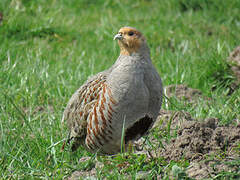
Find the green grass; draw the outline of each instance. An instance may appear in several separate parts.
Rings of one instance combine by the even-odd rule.
[[[240,119],[240,90],[235,91],[231,96],[227,96],[228,86],[234,79],[230,70],[225,61],[229,54],[239,43],[240,35],[239,31],[240,25],[240,0],[221,1],[217,0],[182,0],[156,1],[150,0],[128,1],[118,1],[102,0],[98,1],[76,0],[1,0],[0,7],[4,19],[0,28],[0,176],[4,179],[19,179],[50,178],[59,179],[69,176],[72,171],[89,168],[93,163],[83,164],[77,161],[83,156],[94,156],[81,149],[75,154],[61,150],[62,143],[56,144],[64,139],[67,133],[67,127],[61,124],[61,117],[65,106],[72,93],[90,76],[111,66],[119,55],[117,43],[113,41],[113,37],[120,27],[125,26],[135,27],[144,33],[151,49],[152,60],[162,78],[164,85],[183,83],[193,88],[200,89],[205,95],[215,99],[211,105],[200,103],[197,107],[185,106],[180,102],[176,102],[177,107],[169,105],[168,109],[175,110],[186,110],[195,118],[218,117],[222,123],[228,123],[235,119]],[[108,157],[102,157],[101,162],[112,161],[97,175],[101,177],[114,178],[124,178],[124,171],[136,178],[136,173],[141,170],[152,170],[149,179],[159,173],[167,173],[176,164],[180,167],[187,167],[188,162],[166,162],[161,159],[155,159],[147,163],[144,158],[131,155],[136,161],[128,162],[130,167],[122,171],[117,170],[116,165],[130,160],[119,154],[115,159],[108,160]],[[217,89],[212,93],[211,88],[217,85]],[[109,174],[109,169],[113,170]]]

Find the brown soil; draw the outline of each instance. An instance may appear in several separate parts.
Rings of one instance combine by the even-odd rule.
[[[178,84],[180,85],[170,85],[165,87],[165,93],[168,98],[175,97],[180,100],[183,100],[193,104],[197,103],[199,99],[211,100],[210,99],[210,98],[203,96],[202,92],[200,90],[191,88],[183,84]]]
[[[71,176],[66,179],[71,180],[77,180],[83,178],[81,179],[89,178],[89,179],[93,178],[93,179],[97,176],[97,172],[96,169],[98,165],[97,164],[96,162],[95,167],[96,168],[92,168],[78,171],[74,171],[71,175]],[[83,157],[79,159],[79,163],[87,163],[91,161],[91,157]]]
[[[188,112],[182,111],[176,111],[164,110],[160,110],[159,115],[156,121],[153,126],[153,128],[160,127],[162,129],[167,128],[168,125],[171,124],[170,129],[173,130],[174,130],[181,126],[182,123],[186,121],[190,121],[194,120]]]
[[[137,144],[144,147],[139,153],[148,154],[149,158],[155,158],[162,157],[168,161],[175,160],[173,161],[178,161],[184,158],[185,159],[189,160],[190,164],[186,171],[186,175],[191,178],[197,179],[212,178],[222,171],[229,172],[234,172],[239,174],[238,178],[240,178],[240,171],[239,162],[235,165],[231,162],[240,161],[240,122],[235,121],[235,125],[224,126],[220,126],[217,118],[210,118],[200,121],[194,120],[188,112],[177,112],[162,110],[153,128],[159,129],[163,131],[167,129],[170,122],[171,126],[171,135],[174,131],[177,132],[177,138],[173,139],[169,142],[161,142],[163,146],[154,151],[151,146],[144,145],[143,140],[140,139]],[[160,142],[156,138],[149,136],[150,140],[154,147]]]
[[[87,179],[85,178],[90,179],[96,179],[96,177],[97,173],[95,168],[91,169],[93,170],[87,171],[76,171],[72,173],[71,177],[68,178],[68,180],[78,180],[82,178],[83,179]]]
[[[190,121],[186,121],[183,123],[178,131],[178,136],[176,139],[172,139],[170,143],[166,145],[165,149],[162,149],[160,154],[164,157],[169,160],[179,160],[183,158],[190,160],[201,160],[207,155],[231,155],[232,152],[237,149],[237,146],[240,142],[240,125],[236,126],[218,126],[218,120],[215,118],[210,118],[205,120],[205,122]]]
[[[196,179],[202,179],[213,178],[217,176],[220,172],[234,172],[237,174],[231,178],[237,179],[240,178],[240,169],[237,165],[233,165],[234,160],[236,163],[236,159],[232,158],[225,158],[220,160],[215,159],[211,160],[205,160],[197,162],[191,162],[189,167],[187,168],[186,173],[188,176],[188,177]]]
[[[179,120],[183,121],[179,127],[177,132],[178,136],[169,143],[165,143],[165,148],[159,149],[159,153],[154,155],[163,157],[169,161],[173,160],[177,161],[183,159],[189,159],[190,165],[186,171],[188,177],[196,179],[211,178],[215,177],[219,173],[224,171],[227,172],[234,172],[239,175],[234,176],[237,178],[240,178],[240,170],[239,163],[233,164],[234,161],[240,161],[240,150],[239,146],[240,142],[240,122],[237,126],[235,125],[223,126],[219,126],[218,119],[214,118],[209,118],[202,122],[195,121],[191,118],[182,118]]]

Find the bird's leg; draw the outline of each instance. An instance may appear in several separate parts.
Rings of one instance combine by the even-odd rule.
[[[129,140],[127,144],[127,152],[131,152],[130,153],[134,152],[134,151],[135,147],[134,149],[135,145],[134,142],[131,140]]]

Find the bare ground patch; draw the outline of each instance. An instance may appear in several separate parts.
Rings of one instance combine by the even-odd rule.
[[[192,104],[196,104],[197,103],[199,99],[210,100],[210,98],[203,95],[201,91],[200,90],[191,88],[186,85],[182,84],[178,84],[178,85],[173,84],[165,87],[165,93],[168,98],[175,97],[180,100],[185,101]]]
[[[231,178],[240,178],[240,123],[236,121],[235,124],[224,126],[219,126],[219,120],[215,118],[209,118],[204,120],[200,122],[195,120],[185,113],[179,112],[172,112],[173,115],[167,117],[166,122],[172,121],[173,129],[179,128],[177,131],[177,138],[173,138],[170,142],[163,142],[165,148],[159,148],[159,151],[149,151],[153,157],[162,157],[169,161],[179,161],[185,159],[189,161],[190,165],[186,171],[187,176],[194,179],[211,178],[215,177],[218,173],[227,173],[231,172],[234,176]],[[162,128],[166,128],[166,124],[162,124]],[[177,116],[173,114],[179,114],[179,113],[183,115]]]

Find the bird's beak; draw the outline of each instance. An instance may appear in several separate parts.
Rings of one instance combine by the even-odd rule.
[[[114,36],[114,40],[119,39],[117,40],[122,40],[123,38],[122,34],[119,33]]]

